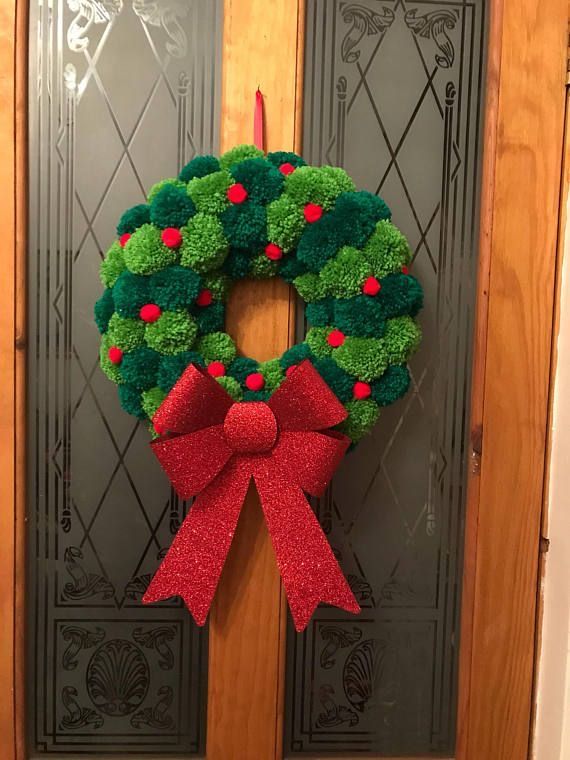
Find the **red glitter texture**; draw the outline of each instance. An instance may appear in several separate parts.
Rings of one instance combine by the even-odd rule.
[[[227,193],[227,197],[231,203],[237,204],[241,204],[247,199],[248,195],[247,191],[244,186],[240,183],[236,183],[228,188]]]
[[[177,228],[167,228],[162,231],[161,236],[162,241],[167,247],[172,248],[177,248],[181,245],[182,241],[182,236],[180,232]]]
[[[327,337],[327,341],[330,346],[335,348],[341,346],[345,340],[345,336],[343,332],[337,329],[331,331]]]
[[[147,304],[140,308],[139,314],[141,319],[145,322],[149,323],[156,322],[160,317],[162,312],[159,306],[155,304]]]
[[[319,205],[311,203],[307,203],[304,208],[304,217],[308,223],[313,223],[317,221],[322,217],[323,213],[323,208]]]

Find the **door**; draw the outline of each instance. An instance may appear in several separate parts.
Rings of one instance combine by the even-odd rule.
[[[536,601],[563,121],[567,7],[557,0],[546,15],[535,0],[520,3],[388,0],[353,3],[322,0],[219,0],[20,3],[1,2],[5,31],[2,129],[4,186],[12,189],[2,206],[7,260],[1,275],[6,307],[0,321],[2,396],[2,571],[1,744],[4,758],[95,756],[206,756],[209,760],[361,756],[517,760],[527,757],[531,720]],[[413,247],[414,267],[426,290],[423,351],[412,362],[413,392],[384,415],[372,437],[348,458],[315,510],[364,609],[358,619],[321,607],[304,635],[293,633],[256,494],[250,492],[206,629],[198,629],[177,601],[143,608],[139,598],[187,510],[154,467],[144,431],[119,412],[113,388],[100,376],[91,310],[98,291],[96,269],[121,209],[136,204],[160,177],[173,176],[195,153],[218,152],[252,139],[253,95],[258,84],[265,96],[266,149],[299,150],[309,162],[344,166],[361,186],[383,195]],[[227,324],[242,350],[263,360],[279,353],[304,331],[303,314],[283,282],[246,283],[232,293]]]

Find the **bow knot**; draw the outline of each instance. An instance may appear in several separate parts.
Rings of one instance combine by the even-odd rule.
[[[318,496],[323,493],[350,442],[346,437],[330,429],[346,418],[346,410],[310,363],[306,360],[292,372],[267,402],[234,402],[220,385],[204,371],[194,365],[187,368],[154,417],[155,428],[169,433],[152,444],[153,450],[178,494],[184,499],[197,497],[143,598],[143,602],[150,603],[180,595],[200,626],[205,622],[234,533],[250,480],[254,479],[297,631],[305,628],[317,604],[322,601],[352,612],[361,611],[304,493]]]

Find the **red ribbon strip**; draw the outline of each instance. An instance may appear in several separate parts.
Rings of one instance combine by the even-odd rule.
[[[254,125],[254,145],[261,150],[265,150],[264,143],[264,124],[263,101],[263,96],[259,88],[258,88],[255,94]]]
[[[153,421],[157,430],[170,432],[152,444],[153,450],[181,499],[197,497],[143,598],[145,604],[180,595],[199,626],[204,624],[234,535],[238,519],[251,479],[255,482],[296,628],[299,632],[306,627],[316,607],[321,601],[354,613],[360,609],[304,493],[321,496],[350,444],[348,438],[330,428],[345,419],[347,412],[310,363],[306,360],[294,370],[267,402],[235,402],[209,374],[193,365],[188,367],[157,412]]]

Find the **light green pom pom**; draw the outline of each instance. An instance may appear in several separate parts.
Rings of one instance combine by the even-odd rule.
[[[174,312],[164,311],[157,321],[147,324],[145,330],[145,339],[148,346],[161,354],[172,355],[188,350],[192,347],[198,331],[198,326],[195,320],[186,312]]]
[[[214,332],[206,335],[200,338],[196,346],[196,350],[203,356],[207,363],[214,361],[218,361],[227,366],[236,356],[236,348],[234,342],[228,334],[221,332]]]
[[[329,333],[334,329],[328,326],[326,327],[314,327],[308,330],[306,336],[305,341],[309,346],[313,354],[318,358],[323,358],[332,355],[333,349],[329,344],[327,340]]]
[[[186,189],[185,183],[178,179],[174,178],[170,178],[161,180],[153,185],[150,189],[147,197],[149,205],[160,191],[162,189],[167,186],[172,186],[177,187],[182,189]]]
[[[404,316],[387,320],[385,333],[381,340],[387,357],[390,364],[404,364],[417,349],[421,340],[421,330],[417,322],[411,316]]]
[[[276,390],[285,378],[285,374],[281,366],[279,359],[273,359],[260,363],[259,367],[259,371],[263,376],[265,380],[265,388],[272,392]]]
[[[155,273],[176,262],[177,254],[176,250],[169,248],[162,243],[160,230],[150,224],[144,224],[133,233],[123,249],[124,259],[128,269],[135,274],[146,275]]]
[[[230,376],[226,375],[225,376],[215,377],[216,381],[222,386],[231,397],[235,401],[241,401],[243,398],[243,391],[238,381],[234,378]]]
[[[251,259],[249,275],[254,279],[263,279],[273,277],[277,272],[278,266],[276,261],[272,261],[264,254],[259,254]]]
[[[197,213],[182,230],[183,240],[180,250],[180,261],[182,265],[192,268],[201,273],[210,271],[217,268],[223,263],[228,251],[228,243],[224,235],[221,223],[217,217],[203,213]]]
[[[354,190],[354,184],[343,169],[331,167],[321,167],[301,166],[285,178],[285,194],[296,204],[303,207],[308,203],[314,203],[320,205],[326,210],[332,207],[336,199],[342,192]]]
[[[203,287],[210,290],[215,300],[225,301],[231,288],[232,282],[231,280],[227,275],[219,273],[210,273],[203,277]]]
[[[325,294],[323,283],[318,274],[311,273],[307,273],[297,277],[293,280],[293,284],[301,297],[304,301],[309,303],[321,299]]]
[[[333,357],[337,364],[348,373],[365,382],[369,382],[381,376],[386,369],[389,363],[388,355],[382,339],[347,336],[342,345],[334,350]]]
[[[233,176],[226,171],[218,171],[199,178],[194,178],[188,183],[187,192],[196,207],[197,211],[212,214],[221,213],[230,203],[227,197],[227,190],[234,182]]]
[[[131,351],[143,345],[144,341],[144,323],[139,320],[120,317],[116,312],[110,319],[107,332],[105,337],[110,341],[109,346],[115,346],[123,351]]]
[[[364,247],[363,253],[373,275],[379,279],[391,273],[399,272],[403,266],[410,263],[412,254],[408,242],[402,233],[390,221],[382,220],[376,225],[376,229]]]
[[[348,417],[338,428],[351,439],[353,443],[357,442],[362,436],[371,430],[379,415],[379,407],[374,401],[370,399],[364,400],[353,400],[348,402],[345,406],[348,412]]]
[[[110,361],[108,354],[110,348],[115,345],[109,338],[108,334],[103,336],[100,347],[100,364],[101,368],[107,377],[115,383],[120,385],[123,381],[120,370],[120,365],[117,365]]]
[[[219,162],[222,169],[228,169],[234,164],[239,163],[245,159],[254,158],[264,158],[265,156],[263,151],[252,145],[239,145],[229,150],[220,157]]]
[[[269,204],[267,207],[267,232],[268,240],[274,243],[282,248],[284,252],[288,252],[296,246],[305,228],[306,223],[302,209],[292,200],[285,195]]]
[[[154,387],[142,393],[142,405],[143,409],[151,421],[156,412],[166,397],[166,395],[163,390],[158,387]]]
[[[100,265],[100,279],[104,286],[108,288],[112,288],[120,275],[126,269],[126,265],[124,260],[123,249],[119,242],[115,241],[108,250],[105,258]]]
[[[360,294],[362,284],[370,274],[370,266],[360,251],[352,247],[346,246],[341,248],[336,257],[327,262],[320,273],[320,277],[324,294],[338,298],[347,298]]]

